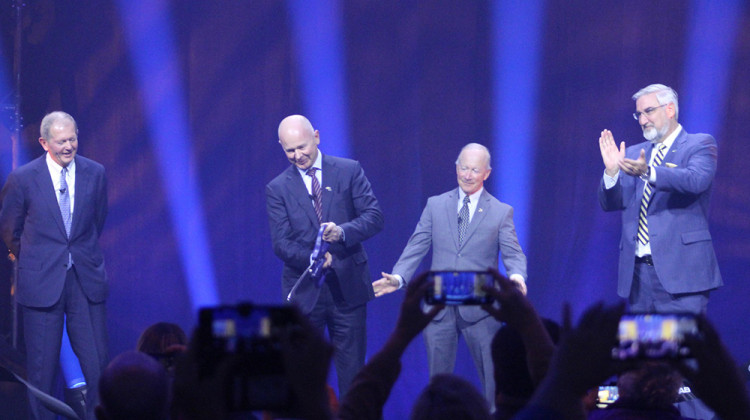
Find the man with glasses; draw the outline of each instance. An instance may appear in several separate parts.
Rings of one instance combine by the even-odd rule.
[[[605,129],[601,133],[599,144],[605,170],[598,193],[600,204],[605,211],[623,210],[618,279],[618,295],[629,300],[630,310],[640,312],[705,312],[710,291],[723,285],[708,227],[708,209],[712,185],[717,166],[717,141],[709,134],[688,134],[678,122],[678,103],[676,91],[664,85],[654,84],[641,89],[632,97],[636,102],[636,111],[633,115],[643,130],[643,135],[648,141],[626,148],[623,141],[618,147],[611,132]]]

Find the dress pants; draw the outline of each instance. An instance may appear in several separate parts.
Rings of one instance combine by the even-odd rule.
[[[339,393],[339,398],[342,399],[348,390],[353,379],[364,365],[366,352],[366,303],[352,308],[346,308],[342,309],[342,305],[336,303],[327,282],[323,283],[318,300],[309,317],[312,324],[322,332],[327,327],[329,337],[334,349],[334,364],[336,368]]]
[[[484,390],[484,395],[488,402],[490,408],[494,408],[495,394],[495,388],[491,350],[491,341],[501,325],[497,320],[489,316],[471,324],[461,317],[457,306],[445,306],[445,316],[439,320],[430,322],[423,333],[427,350],[430,376],[442,373],[453,373],[457,353],[458,333],[462,334],[471,354]]]
[[[67,272],[63,292],[58,302],[50,307],[34,307],[22,306],[24,333],[27,357],[27,374],[29,382],[47,394],[51,393],[59,360],[64,320],[67,315],[67,330],[72,348],[78,359],[87,384],[86,403],[87,419],[95,420],[94,409],[98,402],[98,383],[101,372],[108,363],[105,302],[93,303],[89,302],[82,289],[74,266]],[[55,415],[44,407],[35,396],[29,393],[32,417],[36,419],[54,419]]]
[[[644,262],[635,262],[634,276],[629,299],[629,311],[636,312],[677,313],[681,312],[696,313],[705,313],[708,301],[709,291],[679,294],[671,294],[664,289],[653,266]]]

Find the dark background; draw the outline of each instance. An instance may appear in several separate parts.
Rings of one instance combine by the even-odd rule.
[[[171,207],[162,177],[170,158],[188,160],[173,163],[187,167],[194,179],[207,237],[205,243],[193,243],[212,263],[219,300],[226,304],[244,300],[280,304],[280,262],[272,253],[264,199],[264,185],[289,165],[277,143],[276,128],[282,117],[294,113],[309,114],[317,102],[315,92],[304,98],[287,4],[280,1],[157,1],[172,17],[178,85],[184,92],[188,138],[168,138],[167,158],[160,158],[133,60],[153,53],[131,50],[116,1],[27,1],[24,24],[21,96],[26,159],[39,156],[38,123],[46,112],[61,108],[78,119],[81,154],[102,163],[108,170],[110,215],[101,241],[106,254],[111,291],[108,303],[111,355],[133,348],[140,331],[156,321],[172,321],[189,331],[196,321],[180,249],[180,232],[172,227]],[[542,315],[559,320],[563,302],[570,302],[576,315],[596,300],[616,301],[616,267],[621,215],[602,213],[595,197],[603,167],[596,142],[602,128],[612,129],[618,141],[641,142],[640,129],[632,118],[632,93],[651,83],[665,83],[680,92],[685,82],[690,1],[639,2],[551,0],[543,3],[538,81],[530,146],[528,234],[521,243],[529,259],[529,297]],[[490,146],[494,136],[490,2],[478,1],[363,1],[341,2],[341,29],[343,37],[349,155],[361,162],[385,213],[385,230],[365,243],[373,277],[391,269],[416,224],[427,197],[457,187],[453,163],[461,146],[473,140]],[[748,331],[750,284],[745,277],[750,264],[750,172],[746,157],[750,156],[750,23],[746,6],[743,2],[725,69],[726,98],[695,90],[689,100],[710,104],[718,124],[719,160],[712,201],[711,228],[725,286],[712,294],[708,313],[739,363],[750,361],[750,335]],[[386,408],[386,418],[405,417],[428,376],[423,342],[417,339],[403,358],[405,368]],[[398,292],[368,304],[368,355],[377,352],[394,326],[402,294]],[[12,2],[3,0],[0,18],[4,72],[11,87],[14,26]],[[513,177],[499,162],[513,160],[513,150],[504,148],[504,156],[493,156],[494,169],[486,187],[503,201],[498,180]],[[2,181],[10,169],[10,121],[4,108],[0,130]],[[461,345],[457,372],[477,383],[476,373],[466,348]],[[326,153],[325,121],[311,121],[321,132],[321,150]],[[691,116],[682,111],[679,119],[691,133],[702,129],[690,126]],[[2,327],[7,329],[8,317],[3,311]],[[512,125],[514,115],[504,115]]]

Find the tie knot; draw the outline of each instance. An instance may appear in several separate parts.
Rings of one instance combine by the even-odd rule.
[[[306,171],[306,175],[313,177],[315,176],[315,171],[316,173],[317,169],[318,168],[312,167]]]
[[[467,196],[465,196],[463,200],[463,204],[468,205],[470,202],[470,198],[467,194]]]

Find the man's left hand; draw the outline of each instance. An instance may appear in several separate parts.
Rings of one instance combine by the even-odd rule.
[[[641,149],[638,159],[634,160],[626,158],[619,162],[619,167],[627,174],[633,176],[641,176],[646,174],[648,170],[648,165],[646,161],[645,154],[645,150]]]
[[[324,241],[332,243],[340,241],[343,237],[343,229],[339,226],[332,222],[326,222],[326,227],[323,234],[323,239]]]

